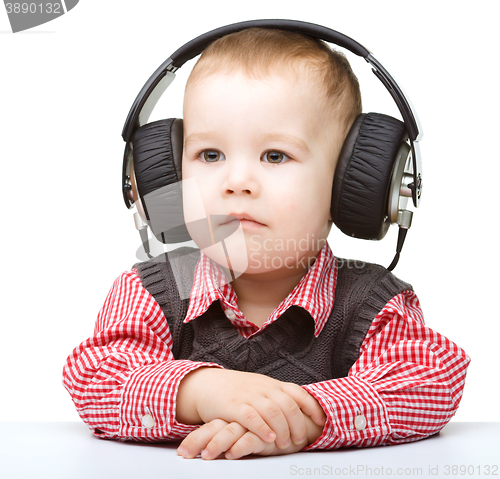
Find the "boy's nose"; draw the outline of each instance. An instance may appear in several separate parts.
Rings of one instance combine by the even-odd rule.
[[[259,194],[260,186],[256,177],[255,166],[244,164],[241,161],[239,164],[227,165],[226,175],[223,185],[223,190],[225,194],[232,194],[255,195]]]
[[[237,189],[234,190],[229,188],[227,190],[226,188],[226,193],[232,194],[233,193],[237,193],[240,191]],[[244,193],[248,194],[252,194],[252,191],[249,189],[242,189],[241,192]]]

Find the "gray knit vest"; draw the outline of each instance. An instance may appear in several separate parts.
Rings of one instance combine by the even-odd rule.
[[[373,320],[389,300],[402,291],[413,289],[410,285],[398,279],[386,269],[378,265],[337,258],[338,272],[333,309],[329,318],[318,337],[314,336],[314,321],[309,312],[298,306],[291,306],[275,321],[261,332],[248,339],[241,336],[226,316],[219,301],[214,301],[203,315],[186,324],[184,322],[189,304],[189,295],[193,281],[195,268],[199,255],[199,250],[183,247],[136,265],[142,283],[160,306],[168,323],[172,337],[174,358],[217,363],[228,369],[259,373],[281,380],[303,385],[347,376],[349,370],[359,357],[360,347]]]

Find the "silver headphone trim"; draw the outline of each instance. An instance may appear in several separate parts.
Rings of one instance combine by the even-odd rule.
[[[397,223],[399,211],[406,209],[408,198],[412,198],[412,191],[408,186],[413,180],[413,163],[410,145],[404,141],[399,149],[393,170],[389,189],[388,204],[388,217],[391,224]]]

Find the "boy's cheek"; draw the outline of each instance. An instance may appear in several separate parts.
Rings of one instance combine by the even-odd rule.
[[[205,212],[200,190],[194,177],[181,180],[182,195],[184,216],[186,224],[205,217]]]

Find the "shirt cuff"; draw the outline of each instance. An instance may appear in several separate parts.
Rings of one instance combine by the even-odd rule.
[[[353,376],[346,377],[308,385],[302,387],[312,395],[321,405],[327,417],[326,423],[322,434],[315,442],[303,449],[304,451],[316,449],[333,449],[351,446],[369,446],[373,439],[390,434],[391,429],[385,404],[372,386],[361,379]]]
[[[186,425],[179,422],[175,419],[177,393],[181,380],[190,372],[201,367],[223,367],[214,363],[195,362],[187,360],[175,360],[143,366],[134,370],[128,379],[123,389],[121,401],[120,422],[120,429],[119,436],[125,439],[179,440],[200,426],[197,425]]]

